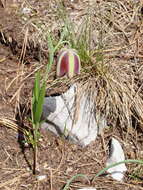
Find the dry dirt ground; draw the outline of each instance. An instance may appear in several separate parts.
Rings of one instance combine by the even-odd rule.
[[[126,158],[131,159],[143,159],[143,141],[142,132],[135,130],[130,134],[127,135],[126,131],[119,127],[108,129],[103,135],[98,137],[97,140],[87,147],[86,148],[82,148],[61,138],[58,138],[49,132],[42,134],[42,136],[39,147],[38,161],[39,167],[39,175],[47,175],[46,179],[42,181],[38,181],[31,171],[33,160],[33,152],[29,147],[23,152],[18,142],[18,132],[1,124],[0,125],[0,190],[6,190],[10,189],[15,190],[58,190],[62,189],[69,179],[76,174],[85,174],[90,179],[87,181],[83,178],[78,178],[71,184],[69,189],[74,190],[86,186],[91,186],[97,188],[97,190],[114,190],[118,189],[125,190],[138,190],[143,189],[143,169],[140,165],[132,164],[127,164],[128,170],[124,182],[121,183],[113,180],[109,177],[105,176],[98,177],[93,182],[92,179],[96,173],[100,171],[105,166],[105,162],[108,156],[108,144],[110,137],[115,137],[120,141],[124,149]],[[47,61],[47,56],[45,52],[41,53],[37,46],[28,48],[23,60],[21,57],[22,55],[23,43],[26,30],[24,30],[25,23],[22,16],[20,14],[21,6],[23,9],[23,2],[10,1],[6,1],[7,3],[0,6],[0,117],[3,118],[14,119],[17,112],[16,106],[20,104],[24,107],[28,107],[33,85],[34,73],[37,68],[41,68]],[[43,4],[36,0],[29,3],[34,7],[31,14],[44,14],[48,10],[44,7],[48,7],[51,2],[43,1]],[[67,6],[71,6],[71,10],[77,12],[76,7],[77,1],[73,2],[66,2]],[[57,94],[64,90],[56,86],[54,90]],[[28,111],[24,108],[22,114],[28,116]],[[54,8],[51,4],[51,8],[49,11],[49,18]],[[39,64],[40,60],[39,56],[42,56],[42,65]],[[22,123],[20,119],[18,125],[22,128]]]

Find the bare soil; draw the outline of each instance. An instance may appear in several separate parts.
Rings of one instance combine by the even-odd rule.
[[[97,188],[97,190],[105,189],[118,190],[116,189],[129,190],[138,190],[143,189],[143,169],[141,166],[134,164],[127,164],[128,170],[124,182],[117,182],[106,176],[97,177],[94,182],[92,180],[96,173],[100,171],[105,166],[105,162],[108,156],[108,143],[110,138],[113,137],[117,138],[123,146],[125,153],[127,159],[143,159],[143,141],[142,132],[134,129],[129,133],[119,127],[108,129],[104,132],[103,137],[99,136],[95,142],[85,148],[80,147],[65,140],[65,139],[56,137],[49,132],[43,133],[40,141],[38,158],[39,172],[37,175],[47,175],[46,179],[42,181],[38,181],[31,171],[33,160],[33,153],[31,148],[26,148],[23,152],[18,141],[18,133],[19,132],[0,124],[0,189],[3,190],[11,189],[20,190],[58,190],[62,189],[69,179],[76,174],[85,174],[90,179],[87,181],[83,178],[77,178],[71,185],[69,189],[74,190],[82,187],[89,186]],[[39,50],[37,46],[30,46],[21,62],[21,55],[24,38],[24,34],[23,30],[25,24],[22,17],[19,12],[22,6],[22,2],[11,1],[7,1],[6,7],[0,6],[0,82],[0,118],[16,119],[17,108],[18,104],[25,108],[22,113],[26,117],[28,117],[34,77],[34,74],[37,68],[42,68],[47,62],[47,57],[46,53]],[[43,6],[37,1],[30,1],[34,8],[32,13],[44,14],[45,7],[51,3],[45,1]],[[72,3],[68,2],[64,4],[70,7],[73,12],[77,12],[75,4],[80,3],[75,1]],[[62,88],[62,86],[55,86],[52,93],[61,93],[67,87]],[[42,65],[38,64],[40,60],[39,56],[42,56]],[[23,123],[19,122],[20,127],[23,127]]]

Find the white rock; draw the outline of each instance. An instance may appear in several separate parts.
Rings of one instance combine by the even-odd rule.
[[[112,137],[111,142],[109,153],[109,157],[106,163],[106,166],[110,166],[109,165],[117,163],[121,161],[124,161],[125,159],[124,153],[122,148],[119,142],[114,137],[113,139]],[[121,181],[123,180],[125,171],[127,171],[127,169],[124,163],[119,165],[118,165],[107,170],[107,172],[111,174],[112,178],[116,180]]]
[[[40,176],[36,176],[36,178],[38,181],[42,181],[46,179],[47,179],[47,175],[38,175]]]
[[[104,118],[102,118],[95,114],[95,109],[94,104],[86,94],[83,94],[78,104],[78,112],[75,108],[76,94],[78,88],[76,84],[72,86],[71,86],[69,90],[65,93],[59,96],[51,97],[47,97],[45,98],[45,102],[43,108],[43,116],[44,120],[46,117],[46,122],[42,123],[42,128],[47,128],[54,133],[59,136],[63,135],[78,144],[85,146],[96,139],[97,135],[100,130],[99,129],[106,127],[106,122]]]
[[[27,7],[25,7],[20,11],[24,14],[28,14],[31,13],[31,9]]]

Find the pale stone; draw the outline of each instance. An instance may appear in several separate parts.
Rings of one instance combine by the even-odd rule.
[[[109,157],[106,163],[106,167],[107,166],[120,162],[125,160],[125,157],[124,152],[119,142],[119,141],[114,138],[112,138],[111,141],[110,149],[109,153]],[[128,170],[127,169],[124,163],[119,165],[118,165],[108,169],[107,172],[110,173],[112,178],[118,181],[122,181],[124,177],[124,173]]]
[[[71,88],[61,95],[60,96],[48,97],[45,98],[45,102],[43,108],[43,119],[47,119],[46,120],[42,125],[43,130],[44,128],[48,129],[54,133],[59,136],[64,136],[68,139],[69,139],[82,146],[85,146],[89,144],[96,139],[97,135],[101,129],[102,129],[107,126],[106,123],[105,119],[103,117],[99,117],[99,115],[96,115],[94,103],[91,100],[86,93],[82,95],[81,99],[78,103],[78,112],[75,105],[77,90],[78,87],[75,83],[74,85],[70,87]]]
[[[46,179],[47,179],[47,175],[38,175],[40,176],[36,176],[36,178],[38,181],[42,181]]]
[[[24,14],[30,14],[31,13],[31,9],[27,7],[25,7],[20,11]]]

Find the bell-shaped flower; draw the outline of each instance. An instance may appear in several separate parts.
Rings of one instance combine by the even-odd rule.
[[[80,60],[79,56],[76,51],[77,50],[71,49],[62,49],[59,54],[58,56],[57,67],[57,75],[58,77],[62,77],[62,76],[66,75],[70,78],[71,78],[75,75],[73,74],[79,74],[80,72]]]

